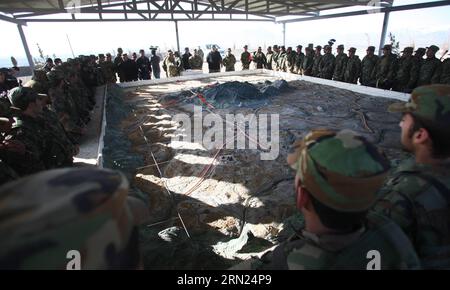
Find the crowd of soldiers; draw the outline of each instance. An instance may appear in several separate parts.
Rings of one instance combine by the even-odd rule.
[[[248,52],[248,45],[244,46],[240,58],[242,70],[249,70],[253,62],[254,68],[286,72],[302,75],[367,86],[407,93],[411,93],[414,88],[430,84],[450,84],[450,58],[443,60],[444,56],[439,59],[435,56],[440,49],[435,45],[425,48],[418,48],[415,52],[413,47],[405,47],[399,56],[392,52],[392,45],[384,45],[381,58],[375,54],[375,46],[369,46],[363,59],[356,54],[357,49],[353,47],[349,48],[346,55],[344,45],[337,45],[336,54],[332,53],[332,44],[314,47],[311,43],[303,52],[303,45],[298,45],[295,51],[290,47],[274,45],[268,47],[265,54],[260,46],[254,53]],[[177,52],[169,51],[163,62],[163,67],[168,77],[180,76],[182,71],[191,69],[202,70],[203,62],[203,52],[200,48],[195,50],[193,55],[189,52],[189,48],[185,48],[185,52],[182,56]],[[230,47],[223,59],[218,50],[214,45],[206,57],[209,73],[220,72],[223,66],[226,72],[235,71],[237,60]]]
[[[0,94],[0,120],[1,124],[0,145],[0,184],[31,174],[50,169],[73,166],[73,157],[79,153],[80,140],[86,133],[86,127],[95,104],[95,88],[107,82],[115,82],[113,67],[108,64],[110,56],[103,62],[100,54],[98,59],[94,56],[81,56],[63,62],[59,59],[48,59],[42,68],[34,70],[32,79],[24,84],[18,82],[3,72],[0,76],[1,89]]]
[[[303,48],[300,44],[294,52],[292,47],[287,47],[274,45],[273,48],[268,46],[266,54],[261,51],[261,47],[252,55],[248,53],[246,45],[241,56],[242,70],[249,69],[250,63],[254,62],[256,68],[262,68],[308,76],[361,85],[389,90],[393,90],[410,94],[415,87],[431,84],[450,84],[450,58],[443,61],[435,57],[439,49],[435,44],[427,48],[418,48],[414,53],[414,48],[410,47],[404,48],[400,57],[393,53],[391,45],[384,45],[383,54],[380,58],[375,53],[375,46],[369,46],[362,61],[356,53],[356,48],[352,47],[348,49],[348,55],[346,54],[344,45],[337,45],[335,56],[332,52],[332,45],[318,46],[309,45],[302,53]],[[232,65],[225,70],[233,70]]]

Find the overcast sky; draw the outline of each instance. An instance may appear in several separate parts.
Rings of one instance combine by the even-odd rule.
[[[67,35],[70,39],[75,55],[84,54],[112,52],[119,46],[123,47],[125,51],[137,51],[141,48],[147,49],[151,45],[157,45],[163,48],[176,48],[175,25],[171,22],[108,22],[103,23],[95,22],[91,23],[30,23],[24,29],[31,52],[34,57],[38,56],[37,42],[46,54],[67,57],[72,54],[68,44]],[[378,47],[383,19],[383,14],[368,15],[286,24],[286,45],[293,46],[300,44],[305,45],[311,43],[324,45],[331,38],[337,39],[337,43],[357,47],[359,54],[364,54],[361,50],[369,45],[373,45]],[[260,45],[264,46],[282,42],[282,24],[254,22],[179,22],[180,43],[181,47],[187,46],[192,47],[211,43],[215,43],[223,47],[241,48],[243,44],[248,44],[252,50]],[[450,39],[450,6],[391,13],[388,31],[394,33],[400,42],[401,47],[407,46],[424,47],[434,43],[444,49],[449,47]],[[0,58],[8,58],[13,55],[18,59],[23,59],[25,55],[16,25],[0,21],[0,28],[3,44],[0,50]],[[395,0],[398,5],[432,1],[404,0]]]

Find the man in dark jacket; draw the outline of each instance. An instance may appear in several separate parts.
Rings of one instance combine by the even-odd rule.
[[[136,81],[138,80],[138,67],[136,63],[132,60],[128,58],[127,54],[123,54],[122,57],[123,61],[120,65],[119,67],[119,71],[121,76],[125,82]]]
[[[151,79],[151,73],[152,71],[150,62],[149,58],[145,56],[145,53],[143,49],[141,49],[139,53],[140,53],[140,57],[136,60],[137,68],[138,66],[138,71],[139,79],[142,80],[147,80]]]
[[[189,51],[189,48],[186,47],[185,49],[185,53],[182,56],[182,65],[184,70],[189,70],[193,68],[191,66],[189,60],[192,55]]]
[[[208,55],[207,57],[207,61],[209,69],[209,73],[215,73],[220,72],[221,67],[222,63],[222,58],[220,54],[215,46],[214,45],[211,51]]]

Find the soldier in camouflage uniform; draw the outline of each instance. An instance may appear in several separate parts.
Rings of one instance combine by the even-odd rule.
[[[319,77],[324,79],[328,79],[331,80],[333,76],[335,65],[335,57],[332,53],[332,47],[329,45],[325,45],[324,50],[325,54],[322,57],[321,61],[319,65]]]
[[[403,118],[400,124],[401,130],[401,142],[405,150],[413,153],[415,158],[401,163],[388,180],[382,191],[384,197],[375,205],[375,211],[382,213],[397,223],[409,237],[413,243],[424,268],[435,269],[450,269],[450,169],[450,85],[434,85],[416,88],[413,92],[409,102],[393,104],[389,108],[389,112],[403,112]]]
[[[383,48],[383,56],[379,59],[375,68],[373,72],[373,77],[376,81],[376,87],[387,90],[391,89],[395,78],[395,73],[397,69],[398,60],[396,55],[392,53],[392,45],[385,45]]]
[[[287,54],[285,46],[281,46],[280,52],[278,56],[277,64],[278,70],[283,72],[287,72]]]
[[[278,63],[278,59],[280,54],[280,51],[278,45],[274,45],[273,48],[273,53],[271,66],[272,70],[277,71],[279,71]]]
[[[399,60],[394,83],[393,90],[406,93],[411,93],[415,86],[418,78],[419,72],[419,64],[417,58],[413,58],[413,47],[406,47],[403,51],[403,55]]]
[[[424,60],[424,58],[423,58],[426,52],[426,49],[424,48],[418,48],[415,52],[414,56],[419,62],[420,67],[423,64]]]
[[[105,169],[87,168],[72,168],[46,171],[6,184],[0,188],[0,213],[3,217],[0,222],[0,269],[77,269],[77,260],[82,270],[133,269],[141,268],[139,249],[139,240],[137,226],[139,222],[135,204],[128,195],[128,183],[125,177],[120,173]],[[79,255],[78,260],[74,256],[73,251]]]
[[[450,58],[447,58],[447,59],[443,61],[442,66],[441,83],[442,84],[446,84],[450,85]]]
[[[246,44],[244,47],[244,51],[241,55],[241,58],[240,58],[242,65],[242,70],[249,70],[250,65],[251,61],[251,54],[246,50],[248,50],[248,46]]]
[[[440,50],[437,46],[433,45],[427,48],[426,54],[426,58],[423,62],[420,68],[418,81],[416,86],[422,86],[432,84],[439,84],[442,71],[442,64],[440,60],[435,57],[436,53]]]
[[[333,76],[333,80],[338,81],[344,81],[344,77],[345,69],[348,59],[348,55],[344,53],[344,45],[339,45],[337,48],[337,54],[335,58],[335,66]]]
[[[366,214],[378,197],[377,192],[382,185],[389,168],[389,162],[377,149],[364,138],[349,130],[337,132],[326,130],[314,130],[302,140],[294,144],[294,151],[288,157],[288,163],[296,171],[295,186],[297,206],[304,216],[305,224],[302,228],[296,230],[293,236],[264,255],[258,260],[250,260],[233,268],[236,269],[252,268],[261,270],[274,269],[310,270],[357,269],[361,270],[372,269],[368,257],[369,252],[375,250],[382,255],[377,269],[418,269],[420,265],[416,254],[409,240],[397,225],[380,214]]]
[[[251,60],[255,63],[256,67],[256,69],[263,69],[265,66],[267,62],[266,56],[265,55],[262,51],[262,48],[260,47],[258,47],[258,49],[255,53],[254,51],[253,60]]]
[[[119,82],[124,82],[123,75],[122,77],[121,71],[119,68],[123,61],[122,56],[123,51],[122,48],[118,48],[116,57],[114,59],[115,73],[117,73],[119,80]]]
[[[312,73],[314,61],[314,54],[313,50],[309,47],[306,47],[305,51],[305,55],[304,60],[302,66],[302,75],[308,76],[312,76]]]
[[[68,133],[65,130],[63,126],[60,122],[56,113],[50,109],[51,100],[47,95],[38,95],[43,106],[42,113],[39,115],[37,123],[41,126],[44,137],[44,144],[45,150],[43,158],[46,168],[53,168],[68,167],[73,165],[73,157],[78,154],[79,150],[75,140],[72,140]]]
[[[112,61],[112,57],[110,53],[107,53],[106,56],[106,60],[100,64],[100,67],[103,74],[103,77],[106,83],[116,83],[117,81],[114,69],[114,64]]]
[[[266,56],[266,64],[265,68],[269,70],[272,70],[272,61],[274,53],[272,50],[271,46],[270,45],[267,49]]]
[[[23,176],[47,169],[44,161],[45,149],[45,135],[39,123],[39,116],[42,112],[42,105],[38,96],[31,88],[18,87],[9,91],[8,97],[15,108],[21,110],[20,116],[15,118],[15,122],[11,130],[5,138],[4,141],[21,142],[25,147],[23,151],[10,151],[1,158],[16,171],[19,176]]]
[[[162,68],[163,66],[163,69],[166,73],[166,77],[174,77],[178,76],[179,72],[178,68],[175,62],[175,58],[173,53],[172,50],[169,50],[167,56],[164,58]]]
[[[361,63],[361,74],[360,81],[361,85],[365,86],[374,87],[376,86],[376,79],[374,75],[374,71],[377,63],[378,63],[379,57],[373,53],[375,52],[375,46],[369,46],[366,51],[366,55],[363,59]]]
[[[32,88],[36,93],[41,94],[47,94],[49,89],[48,80],[45,71],[41,69],[37,69],[33,71],[33,76],[31,80],[27,82],[27,83],[23,86]]]
[[[322,48],[320,45],[315,47],[315,54],[313,59],[312,76],[317,77],[319,77],[319,69],[322,58],[322,54],[321,53]]]
[[[57,113],[59,121],[63,124],[65,131],[70,135],[72,139],[77,140],[86,132],[85,125],[81,120],[78,114],[75,103],[65,90],[66,88],[66,84],[64,78],[64,73],[60,70],[53,70],[46,74],[50,83],[49,95],[52,104],[51,106],[53,111]]]
[[[231,48],[228,48],[227,54],[223,59],[223,64],[225,68],[226,73],[227,72],[231,71],[235,71],[236,58],[235,57],[232,53]]]
[[[295,51],[292,50],[292,47],[288,47],[286,53],[285,72],[294,73],[295,71],[296,59],[297,55]]]
[[[295,68],[294,73],[301,75],[302,75],[302,66],[305,58],[305,54],[302,51],[302,45],[298,45],[297,47],[295,64]]]
[[[348,51],[348,58],[344,71],[344,76],[343,81],[347,83],[357,84],[357,82],[360,76],[361,68],[361,61],[359,58],[359,56],[355,55],[356,49],[357,48],[351,47]]]
[[[202,70],[203,68],[203,60],[198,53],[197,49],[194,49],[194,53],[189,59],[190,66],[191,66],[193,70]]]

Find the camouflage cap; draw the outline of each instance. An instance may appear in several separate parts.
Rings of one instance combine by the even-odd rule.
[[[4,185],[0,190],[0,212],[2,217],[0,224],[0,268],[17,269],[66,269],[68,251],[75,250],[81,254],[81,269],[107,269],[124,267],[122,262],[126,260],[125,251],[134,228],[134,224],[130,210],[126,201],[128,192],[128,182],[122,174],[114,171],[94,168],[68,168],[46,171],[17,180]]]
[[[340,44],[342,45],[338,45],[337,49],[341,49],[344,50],[344,45]]]
[[[49,81],[52,86],[58,84],[59,81],[64,80],[65,76],[64,71],[61,69],[52,69],[51,71],[47,73],[47,77]]]
[[[387,44],[383,46],[383,50],[392,50],[392,45],[388,44]]]
[[[435,53],[439,51],[441,49],[435,45],[432,45],[429,47],[426,48],[434,52]]]
[[[374,46],[370,46],[366,49],[369,51],[375,51],[375,47]]]
[[[426,50],[425,48],[419,48],[414,52],[418,53],[425,54]]]
[[[37,93],[32,89],[28,87],[19,86],[9,91],[8,96],[9,99],[13,107],[17,108],[21,110],[25,110],[28,106],[28,104],[29,104],[36,101],[38,97]]]
[[[351,49],[350,47],[348,51],[355,52],[356,52],[357,49],[353,47],[351,47]]]
[[[405,53],[406,52],[413,53],[414,49],[413,47],[405,47],[402,52]]]
[[[321,50],[322,48],[323,47],[319,45],[314,48],[317,49]]]
[[[389,106],[388,111],[391,112],[397,112],[410,113],[420,118],[436,124],[441,124],[448,127],[450,123],[450,85],[430,85],[417,88],[413,91],[409,102],[395,103]]]
[[[294,144],[295,151],[288,156],[288,164],[296,171],[302,185],[316,199],[323,204],[337,211],[346,212],[361,212],[370,208],[377,199],[377,193],[383,183],[389,169],[389,162],[377,149],[364,138],[349,130],[344,130],[337,132],[322,129],[312,131],[304,138]]]
[[[48,81],[46,74],[46,71],[42,69],[36,69],[33,71],[33,75],[32,80],[39,81]]]

